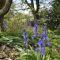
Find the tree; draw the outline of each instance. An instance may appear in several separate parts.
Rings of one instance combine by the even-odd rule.
[[[27,4],[28,7],[29,7],[29,9],[30,9],[34,17],[35,22],[36,20],[39,20],[39,0],[30,0],[30,2],[28,0],[24,0],[24,3]],[[34,5],[36,5],[34,6]],[[37,6],[35,7],[35,6]],[[22,0],[23,1],[23,0]]]
[[[0,0],[0,21],[1,27],[1,31],[4,31],[3,20],[4,22],[4,15],[7,14],[7,13],[9,10],[12,3],[12,0]]]

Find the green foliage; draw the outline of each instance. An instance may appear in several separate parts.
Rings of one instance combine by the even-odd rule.
[[[56,13],[60,13],[60,1],[58,0],[54,0],[52,5],[53,7],[54,12]]]
[[[60,23],[60,1],[58,0],[53,0],[52,5],[52,10],[49,10],[48,15],[47,19],[48,17],[49,19],[45,22],[47,22],[48,28],[52,29],[50,30],[55,30],[59,27]]]
[[[12,47],[23,47],[23,38],[21,37],[9,36],[5,36],[1,34],[0,35],[0,43],[3,44],[10,45]]]
[[[42,57],[43,56],[41,56],[39,51],[37,52],[32,49],[32,48],[31,46],[29,51],[29,48],[27,51],[23,50],[21,50],[20,54],[21,54],[19,58],[16,59],[19,60],[59,60],[60,58],[59,54],[60,55],[57,51],[56,51],[54,47],[51,49],[52,48],[47,48],[46,47],[47,51],[46,55]]]
[[[46,47],[46,56],[42,57],[39,50],[38,51],[34,51],[33,48],[34,47],[29,46],[30,48],[26,50],[24,48],[23,40],[22,33],[19,33],[21,34],[17,37],[18,36],[9,36],[5,35],[2,33],[0,33],[0,43],[2,43],[12,46],[16,48],[21,52],[19,52],[20,56],[15,60],[60,60],[60,49],[59,51],[60,47],[60,35],[55,35],[55,33],[50,30],[48,30],[48,35],[50,40],[52,44],[52,47]],[[30,32],[29,34],[28,32],[30,39],[29,37],[30,41],[34,42],[35,46],[36,45],[38,38],[37,38],[33,40],[31,40],[32,32]],[[36,39],[37,39],[37,40],[36,41]]]

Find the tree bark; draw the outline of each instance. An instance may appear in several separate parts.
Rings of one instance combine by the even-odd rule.
[[[12,3],[12,0],[5,0],[5,1],[4,0],[0,0],[0,2],[1,4],[0,4],[1,6],[0,6],[1,8],[0,8],[0,25],[1,25],[1,31],[6,31],[4,30],[3,21],[4,21],[4,15],[7,14],[8,11],[8,12]],[[4,2],[5,4],[1,3]],[[2,6],[2,4],[5,6]],[[2,6],[2,7],[1,6]]]
[[[4,16],[6,13],[7,15],[7,13],[9,10],[12,3],[12,0],[6,0],[4,7],[1,9],[0,10],[0,16]]]

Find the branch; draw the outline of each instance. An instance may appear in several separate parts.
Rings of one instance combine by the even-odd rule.
[[[36,12],[40,11],[39,10],[39,0],[36,0],[36,8],[37,6]]]
[[[25,0],[26,4],[31,8],[31,4],[28,3],[27,0]]]
[[[34,10],[34,4],[33,0],[31,0],[31,5]]]
[[[26,3],[30,8],[33,13],[35,12],[34,5],[34,4],[33,0],[31,0],[31,4],[26,1],[28,0],[25,0]]]

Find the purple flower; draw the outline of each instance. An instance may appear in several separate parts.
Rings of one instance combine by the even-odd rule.
[[[34,35],[32,36],[32,40],[33,39],[38,36],[38,25],[36,21],[33,28],[34,28]]]
[[[39,40],[38,43],[39,47],[44,47],[45,45],[43,40]]]
[[[40,36],[42,40],[48,40],[47,30],[46,26],[44,26],[42,34]]]
[[[45,47],[41,47],[41,55],[45,55],[46,51],[45,52]]]
[[[45,55],[45,44],[43,40],[41,40],[38,42],[39,48],[40,46],[40,51],[42,55]]]
[[[46,31],[43,31],[41,35],[44,36],[46,35]]]
[[[43,30],[42,34],[40,35],[45,36],[47,35],[47,27],[48,26],[44,25],[42,30]]]
[[[42,40],[48,40],[48,36],[47,35],[43,37]]]
[[[38,31],[38,24],[36,22],[34,25],[34,35],[36,35],[37,37]]]
[[[27,48],[28,42],[28,35],[26,31],[23,32],[24,43]]]

